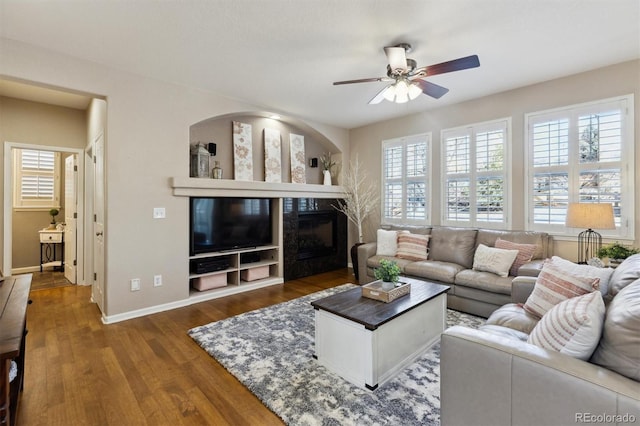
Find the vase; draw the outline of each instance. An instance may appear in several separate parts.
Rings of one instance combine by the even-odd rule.
[[[324,170],[323,173],[324,180],[323,184],[328,186],[332,185],[331,179],[331,175],[329,170]]]
[[[219,163],[217,160],[214,164],[214,168],[212,170],[211,177],[214,179],[222,179],[223,174],[223,170],[219,167]]]
[[[352,263],[354,274],[356,280],[359,280],[358,259],[358,247],[365,243],[356,243],[351,247],[350,252]]]
[[[390,282],[384,281],[382,283],[382,289],[385,290],[391,290],[395,287],[395,283],[394,282]]]

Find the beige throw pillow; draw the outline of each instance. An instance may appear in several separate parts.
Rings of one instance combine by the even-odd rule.
[[[529,313],[541,319],[545,313],[562,301],[589,293],[599,288],[599,278],[594,276],[587,276],[574,274],[572,270],[566,270],[559,267],[552,260],[546,260],[536,280],[534,288],[532,292],[527,299],[523,307]]]
[[[599,342],[604,320],[605,306],[601,293],[597,290],[585,295],[568,299],[556,305],[546,313],[534,328],[528,338],[527,342],[546,349],[555,351],[583,360],[588,360],[591,356]]]
[[[506,250],[490,247],[483,244],[479,244],[474,255],[473,269],[477,271],[482,271],[491,272],[502,277],[507,277],[510,268],[518,254],[518,250]]]
[[[515,260],[510,269],[509,274],[511,276],[517,276],[519,268],[532,259],[535,252],[537,248],[537,245],[533,244],[516,243],[498,238],[495,243],[495,247],[501,249],[514,250],[518,250],[518,254]]]
[[[377,232],[377,243],[376,254],[382,256],[396,256],[398,245],[397,243],[398,235],[397,231],[378,229]]]

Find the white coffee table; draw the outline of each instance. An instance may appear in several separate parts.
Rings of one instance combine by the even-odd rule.
[[[414,361],[438,340],[446,325],[446,294],[448,286],[402,277],[401,281],[411,282],[411,293],[388,303],[362,297],[362,288],[357,288],[324,298],[311,303],[315,310],[315,355],[320,364],[356,385],[370,390],[374,390]]]

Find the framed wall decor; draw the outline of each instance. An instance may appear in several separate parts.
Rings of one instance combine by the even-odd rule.
[[[290,146],[291,168],[291,183],[306,183],[306,168],[304,140],[304,136],[291,133],[290,136]]]

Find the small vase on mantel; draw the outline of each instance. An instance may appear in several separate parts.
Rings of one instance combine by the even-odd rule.
[[[323,170],[323,176],[324,180],[323,184],[328,186],[332,185],[331,176],[330,170]]]

